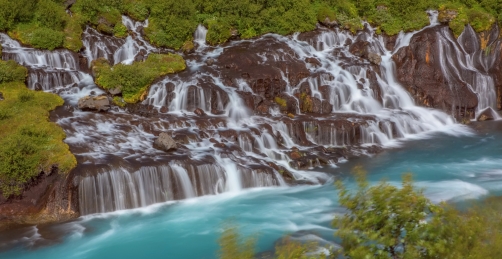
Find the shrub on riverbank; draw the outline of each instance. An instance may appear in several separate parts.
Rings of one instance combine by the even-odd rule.
[[[95,62],[93,69],[96,74],[96,84],[108,90],[111,89],[121,89],[124,101],[128,103],[135,103],[141,100],[151,84],[158,78],[165,75],[178,72],[184,70],[186,66],[185,62],[181,56],[174,54],[150,54],[145,62],[135,62],[130,65],[118,64],[112,67],[108,62]]]
[[[348,190],[340,180],[336,182],[340,206],[347,209],[346,213],[334,217],[333,225],[336,230],[335,234],[341,241],[341,250],[332,252],[330,256],[315,253],[318,249],[315,243],[308,243],[304,244],[285,241],[276,246],[275,258],[282,259],[347,258],[379,258],[383,259],[426,258],[465,258],[469,259],[482,258],[498,258],[502,251],[502,199],[498,197],[492,197],[478,203],[467,210],[461,211],[446,203],[434,204],[425,197],[422,190],[415,188],[410,174],[404,175],[402,184],[400,188],[383,181],[372,187],[367,180],[364,172],[359,166],[354,169],[357,185],[357,190]],[[225,229],[219,243],[221,250],[226,252],[223,257],[221,252],[219,258],[233,258],[228,254],[233,254],[235,259],[240,251],[253,251],[242,246],[247,241],[242,241],[235,228]]]
[[[54,94],[33,91],[26,88],[24,82],[27,70],[11,61],[5,62],[0,60],[0,91],[5,99],[0,102],[0,188],[4,197],[19,194],[28,183],[42,172],[49,173],[54,165],[58,167],[60,173],[66,173],[76,166],[76,160],[69,150],[68,145],[63,142],[65,134],[61,128],[54,123],[48,121],[50,111],[63,104],[63,100],[58,96]]]

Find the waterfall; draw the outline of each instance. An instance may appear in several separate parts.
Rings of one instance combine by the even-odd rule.
[[[270,34],[251,40],[234,41],[222,46],[210,46],[205,43],[207,29],[200,24],[194,34],[194,41],[203,48],[184,56],[188,66],[185,71],[158,79],[149,89],[143,101],[133,108],[117,108],[107,113],[97,113],[78,110],[57,114],[57,122],[65,131],[69,145],[83,167],[91,165],[93,169],[78,176],[80,207],[82,215],[142,207],[157,203],[243,190],[247,188],[281,186],[297,183],[322,184],[331,177],[314,169],[319,166],[333,165],[347,159],[347,151],[357,155],[369,153],[372,147],[398,146],[402,140],[427,137],[429,133],[466,134],[467,130],[444,112],[418,106],[396,78],[395,65],[391,57],[400,48],[407,46],[415,33],[399,33],[394,50],[387,50],[382,37],[377,35],[369,25],[356,35],[340,29],[319,29],[310,33],[283,36]],[[143,39],[140,29],[148,26],[148,21],[138,23],[123,15],[122,22],[130,32],[124,40],[104,35],[89,27],[83,33],[84,50],[79,54],[66,50],[44,51],[24,47],[4,34],[0,34],[3,51],[2,58],[14,60],[29,67],[28,88],[54,92],[64,97],[67,105],[76,106],[78,99],[86,95],[104,93],[94,82],[86,67],[99,58],[106,58],[113,64],[128,63],[145,59],[149,53],[166,51],[153,46]],[[455,51],[458,61],[469,74],[457,73],[443,56],[443,73],[452,78],[460,77],[478,93],[480,108],[494,106],[493,78],[479,67],[487,67],[489,62],[478,63],[478,55],[466,52],[451,36],[439,35],[438,42],[446,52]],[[178,143],[178,149],[167,152],[155,149],[152,144],[159,132],[167,132]],[[376,65],[350,51],[351,45],[364,40],[369,51],[381,57],[381,63]],[[437,26],[437,12],[430,12],[431,26]],[[305,96],[309,97],[310,109],[300,107]],[[279,107],[277,99],[286,101],[285,107]]]
[[[199,24],[194,34],[194,42],[198,44],[200,45],[198,46],[205,46],[206,44],[206,39],[207,31],[208,31],[203,25]]]
[[[156,203],[189,198],[206,195],[213,195],[228,191],[239,191],[242,187],[273,186],[281,184],[268,172],[246,168],[239,169],[232,162],[226,161],[223,168],[215,164],[192,165],[183,163],[173,163],[168,165],[153,167],[142,167],[137,171],[131,173],[128,169],[121,167],[102,172],[92,176],[83,177],[79,184],[80,210],[83,215],[95,213],[101,213],[147,206]],[[239,174],[241,170],[246,172],[246,178],[235,177],[231,174]]]

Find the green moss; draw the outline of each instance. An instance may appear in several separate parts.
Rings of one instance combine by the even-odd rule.
[[[301,112],[306,113],[312,112],[313,110],[313,102],[311,96],[310,96],[305,93],[301,93],[299,96],[300,102],[300,108]]]
[[[65,36],[63,46],[64,44],[64,48],[77,52],[81,49],[82,49],[83,45],[82,38],[83,28],[82,24],[84,24],[84,22],[82,16],[78,14],[74,14],[68,22],[65,27],[64,32]]]
[[[17,74],[0,82],[0,91],[6,99],[0,102],[0,188],[4,197],[19,194],[27,183],[28,183],[42,171],[49,172],[55,164],[59,169],[60,173],[66,173],[76,166],[76,160],[69,150],[68,145],[63,142],[65,134],[61,128],[48,120],[49,111],[63,104],[63,100],[57,95],[48,93],[31,91],[23,84],[24,79],[21,75],[21,71],[27,72],[25,68],[15,68],[6,62],[0,62],[0,74]]]
[[[62,47],[65,36],[63,32],[54,30],[49,28],[39,27],[35,24],[19,24],[13,31],[9,32],[9,36],[23,43],[23,44],[32,46],[36,48],[54,50],[55,48]]]
[[[10,60],[11,61],[0,61],[0,83],[4,83],[16,81],[22,82],[24,81],[26,77],[28,72],[26,68],[19,65],[14,61]]]
[[[195,46],[194,45],[193,41],[188,41],[186,42],[185,42],[181,49],[184,53],[188,53],[192,52]]]
[[[116,96],[113,99],[113,103],[118,106],[121,107],[125,107],[126,105],[126,103],[123,98]]]
[[[287,103],[285,99],[279,97],[275,97],[274,101],[283,108],[286,108],[287,107]]]
[[[113,30],[115,36],[120,38],[124,38],[128,36],[128,31],[126,26],[121,23],[116,25],[115,26]]]
[[[146,92],[155,79],[170,73],[175,73],[184,70],[186,66],[185,62],[181,56],[174,54],[150,54],[145,62],[135,62],[131,65],[118,64],[112,67],[107,62],[95,62],[93,65],[93,69],[96,73],[96,84],[97,84],[105,89],[113,89],[119,87],[122,91],[122,95],[125,102],[130,103],[135,103],[143,99]]]

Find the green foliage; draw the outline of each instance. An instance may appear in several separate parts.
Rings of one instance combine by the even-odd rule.
[[[141,100],[148,89],[155,79],[170,73],[175,73],[184,70],[186,66],[185,62],[181,56],[174,54],[150,54],[145,62],[135,62],[131,65],[118,64],[112,67],[106,62],[100,61],[94,63],[93,69],[96,74],[96,83],[100,86],[106,89],[114,89],[118,87],[122,90],[122,95],[125,102],[130,103],[135,103]]]
[[[68,18],[64,9],[61,4],[57,4],[57,3],[51,0],[39,0],[34,16],[34,21],[38,26],[48,28],[59,31],[61,31],[64,29],[66,22]]]
[[[123,38],[127,37],[128,33],[127,27],[121,23],[122,24],[118,24],[113,28],[113,32],[114,36],[121,38]]]
[[[355,170],[358,189],[355,194],[351,195],[341,181],[336,181],[336,186],[339,192],[339,203],[348,210],[347,214],[334,218],[333,225],[338,229],[336,235],[342,239],[343,254],[348,258],[425,258],[430,255],[442,257],[449,251],[446,246],[442,249],[434,249],[437,242],[448,244],[434,229],[432,224],[425,224],[427,217],[433,217],[440,213],[441,209],[426,198],[421,191],[414,188],[412,184],[412,179],[410,174],[403,176],[402,188],[398,188],[385,182],[370,187],[365,177],[365,172],[358,166]]]
[[[28,90],[21,81],[7,83],[3,81],[0,85],[0,90],[6,99],[0,102],[0,188],[4,197],[19,194],[28,183],[42,171],[49,172],[53,165],[57,165],[61,173],[66,173],[76,166],[76,158],[70,153],[68,145],[63,142],[65,135],[61,128],[48,120],[49,111],[63,104],[63,100],[58,95]]]
[[[20,82],[24,82],[28,72],[26,68],[22,66],[19,66],[15,61],[9,60],[11,61],[0,61],[0,84],[2,83],[13,82],[17,81]]]
[[[275,97],[274,100],[275,102],[283,108],[286,108],[287,107],[287,103],[285,99],[279,97]]]
[[[71,8],[72,16],[66,15],[62,1],[46,0],[22,0],[16,1],[0,0],[0,31],[7,31],[25,44],[40,48],[52,49],[63,46],[76,51],[82,48],[81,38],[82,28],[89,24],[101,32],[119,37],[127,37],[127,31],[121,21],[121,15],[128,15],[134,19],[142,21],[149,18],[149,26],[145,28],[146,39],[158,46],[180,49],[186,41],[190,41],[197,24],[203,23],[208,29],[207,39],[210,44],[219,44],[225,42],[234,35],[246,39],[267,33],[277,33],[282,35],[313,30],[318,20],[323,22],[326,17],[333,21],[337,21],[342,28],[355,32],[363,28],[362,21],[366,20],[377,28],[377,32],[384,32],[389,35],[394,35],[400,32],[420,29],[429,23],[425,10],[438,9],[445,5],[454,6],[453,10],[457,10],[460,14],[448,24],[458,37],[466,24],[471,24],[477,32],[487,31],[496,20],[502,24],[502,5],[496,0],[347,0],[343,1],[329,0],[262,0],[258,1],[244,0],[216,0],[212,1],[192,0],[187,1],[165,0],[77,0]],[[41,38],[42,32],[50,36],[46,39]],[[63,42],[61,35],[64,31]],[[36,32],[36,36],[31,35]]]
[[[252,238],[248,238],[243,241],[239,235],[237,227],[230,225],[226,226],[224,230],[218,241],[220,248],[218,254],[220,259],[233,259],[237,258],[242,259],[254,259],[254,252],[255,240]]]

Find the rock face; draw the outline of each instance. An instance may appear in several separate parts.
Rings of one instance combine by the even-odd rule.
[[[0,194],[0,229],[7,228],[13,224],[39,224],[65,221],[79,217],[78,188],[74,183],[72,173],[67,175],[59,174],[57,167],[53,167],[51,172],[42,172],[26,186],[21,195],[7,199]]]
[[[448,27],[440,26],[426,29],[416,34],[411,38],[409,46],[404,47],[399,49],[392,57],[396,64],[397,74],[398,79],[411,94],[417,103],[424,106],[434,108],[441,109],[453,115],[458,119],[465,118],[471,119],[474,118],[474,112],[478,104],[478,97],[473,91],[468,83],[476,80],[476,76],[475,72],[464,67],[457,58],[457,47],[452,34]],[[459,74],[455,76],[451,71],[459,70]]]
[[[376,65],[380,65],[382,61],[382,59],[380,55],[376,53],[371,53],[373,52],[369,53],[368,54],[368,60],[372,63]]]
[[[87,96],[80,99],[79,98],[78,104],[78,108],[82,110],[102,111],[106,111],[110,109],[110,102],[107,96],[100,95],[102,96]]]
[[[163,132],[164,133],[160,133],[158,138],[155,140],[153,144],[154,148],[165,151],[170,151],[174,149],[176,149],[177,145],[173,138],[168,134]]]

